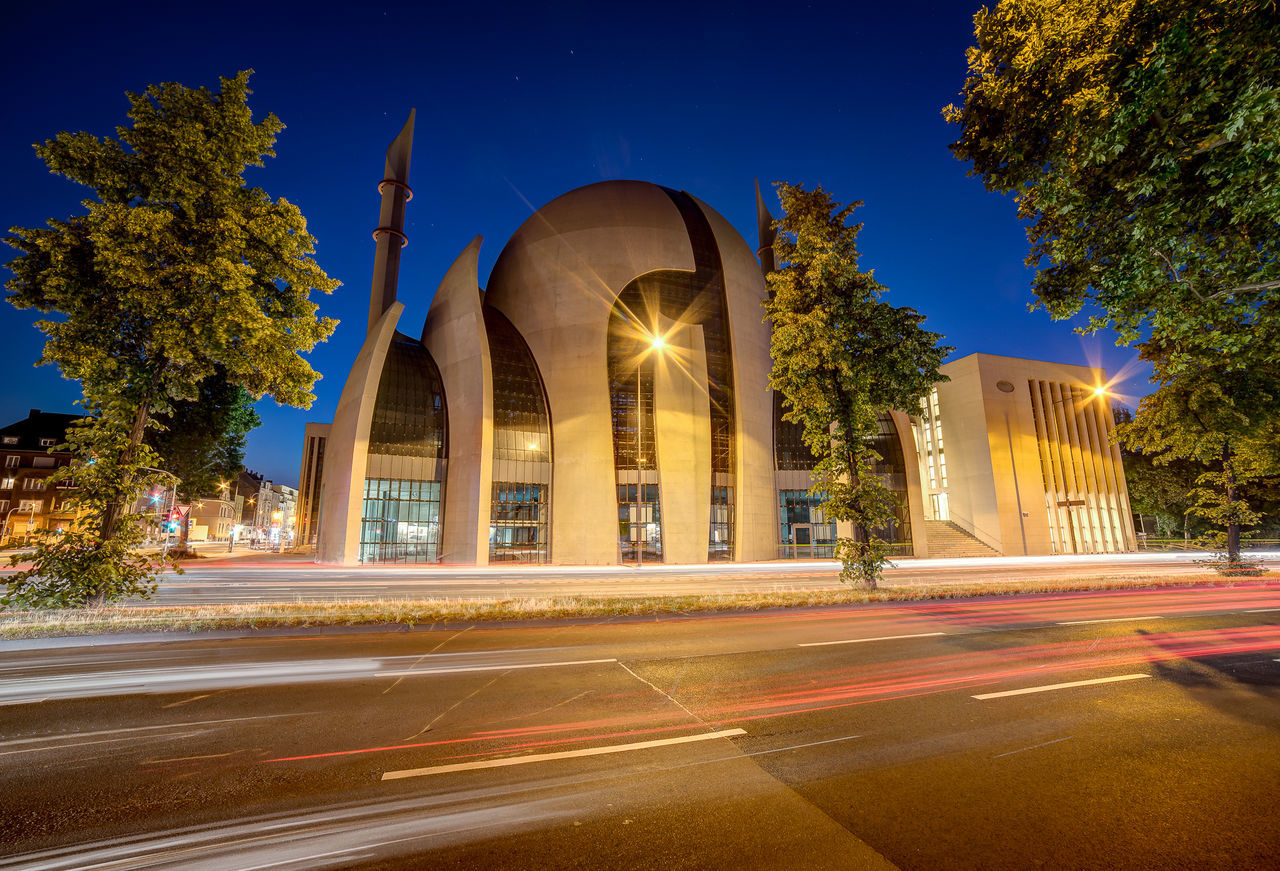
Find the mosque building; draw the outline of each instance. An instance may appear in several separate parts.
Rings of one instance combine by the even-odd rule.
[[[538,563],[590,565],[663,562],[677,564],[830,556],[836,536],[858,534],[826,519],[809,491],[813,461],[768,384],[770,335],[762,310],[771,258],[772,219],[756,190],[760,245],[754,250],[718,212],[689,193],[638,181],[606,181],[570,191],[537,210],[505,244],[482,290],[477,273],[480,238],[469,243],[442,277],[419,335],[406,334],[397,295],[414,121],[413,113],[387,152],[366,340],[351,367],[332,423],[306,425],[298,517],[299,540],[314,543],[320,563]],[[942,366],[947,376],[920,408],[881,413],[877,471],[900,496],[899,518],[882,534],[903,557],[1116,552],[1135,549],[1135,537],[1119,452],[1109,440],[1113,422],[1097,368],[973,354]]]

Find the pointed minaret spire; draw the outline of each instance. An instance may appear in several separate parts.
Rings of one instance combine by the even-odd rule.
[[[405,206],[413,195],[408,183],[415,114],[415,110],[411,109],[405,125],[388,148],[383,179],[377,186],[382,198],[379,225],[372,233],[376,244],[368,327],[370,331],[381,316],[396,300],[400,250],[407,242],[404,227]]]
[[[755,184],[757,219],[759,243],[757,254],[762,271],[766,275],[775,269],[773,246],[777,234],[773,224],[774,220],[762,197],[758,178]]]

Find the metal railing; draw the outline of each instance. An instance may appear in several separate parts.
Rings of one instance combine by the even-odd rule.
[[[778,547],[778,558],[790,560],[830,560],[835,558],[835,543],[820,543],[804,545],[798,544],[780,543]],[[914,555],[912,541],[889,543],[889,554],[893,557],[909,557]]]
[[[1205,546],[1199,538],[1193,537],[1189,540],[1180,537],[1164,539],[1137,534],[1137,547],[1139,551],[1192,552],[1214,552],[1214,548]],[[1241,551],[1262,550],[1280,550],[1280,539],[1245,539],[1240,542]]]
[[[950,513],[947,520],[936,522],[950,523],[958,527],[963,531],[980,542],[1000,553],[999,537],[992,535],[985,530],[980,529],[976,524],[969,520]]]

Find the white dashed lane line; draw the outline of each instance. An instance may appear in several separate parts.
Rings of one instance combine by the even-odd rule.
[[[973,695],[972,699],[985,700],[1078,687],[1149,678],[1151,675],[1139,673],[1079,681],[1068,682],[983,694]]]

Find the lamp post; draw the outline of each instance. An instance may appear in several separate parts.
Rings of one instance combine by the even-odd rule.
[[[166,520],[164,528],[165,532],[164,541],[162,549],[162,559],[166,556],[169,548],[170,531],[169,524],[173,506],[176,502],[176,488],[181,480],[172,472],[152,467],[140,467],[140,470],[154,473],[168,477],[172,483],[166,490],[167,495],[171,490],[172,496],[167,502]],[[153,504],[157,500],[153,499]]]
[[[636,517],[636,543],[637,567],[643,567],[644,525],[641,512],[641,505],[643,484],[642,465],[642,442],[643,420],[641,381],[643,353],[637,363],[636,386],[636,408],[637,416],[636,439],[636,467],[637,473],[635,507]],[[664,338],[660,335],[650,336],[650,349],[661,354],[665,346]]]

